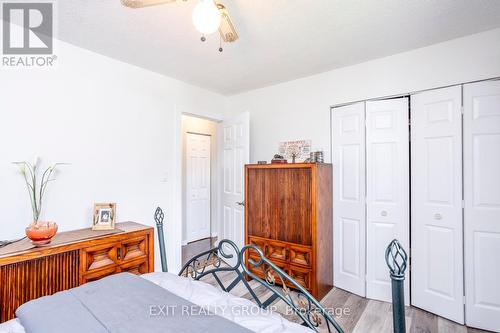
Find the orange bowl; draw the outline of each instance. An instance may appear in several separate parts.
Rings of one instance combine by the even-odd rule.
[[[35,245],[44,245],[48,244],[57,232],[58,228],[57,224],[53,222],[34,222],[27,227],[25,231],[27,236],[31,241]]]

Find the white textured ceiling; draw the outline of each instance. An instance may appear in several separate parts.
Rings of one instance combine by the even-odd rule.
[[[228,95],[302,77],[436,43],[462,36],[500,27],[500,0],[222,0],[230,12],[241,39],[232,45],[224,45],[224,53],[217,52],[219,39],[217,34],[207,36],[207,42],[202,43],[198,32],[194,29],[191,19],[191,13],[196,0],[139,9],[124,8],[118,0],[58,0],[58,37],[64,41],[216,92]]]

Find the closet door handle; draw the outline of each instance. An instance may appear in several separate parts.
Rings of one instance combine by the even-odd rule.
[[[437,220],[441,220],[442,219],[442,215],[439,213],[435,213],[434,215],[434,219]]]
[[[388,215],[388,212],[386,210],[382,210],[380,214],[380,215],[384,217]]]

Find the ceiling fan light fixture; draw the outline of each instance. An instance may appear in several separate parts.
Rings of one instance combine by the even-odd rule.
[[[200,0],[194,9],[192,15],[193,24],[198,31],[203,34],[210,34],[218,30],[221,23],[221,14],[219,10],[213,0]]]

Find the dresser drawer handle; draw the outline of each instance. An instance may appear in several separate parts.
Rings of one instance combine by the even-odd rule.
[[[118,248],[117,251],[117,256],[119,260],[123,259],[121,257],[121,248]]]

